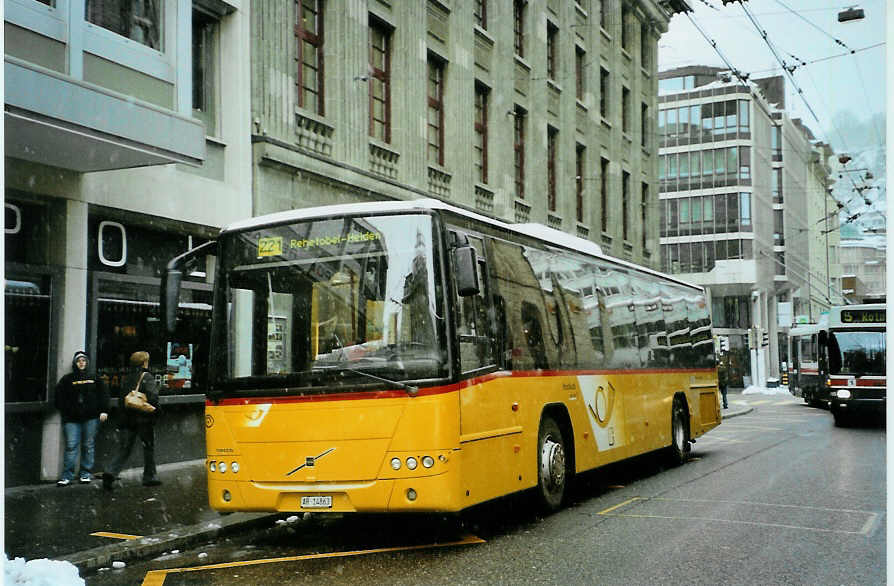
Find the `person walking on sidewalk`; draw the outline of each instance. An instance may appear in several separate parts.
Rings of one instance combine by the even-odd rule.
[[[72,361],[72,372],[65,375],[59,380],[55,390],[55,406],[60,411],[65,440],[62,476],[56,484],[61,487],[70,485],[75,480],[75,465],[80,450],[80,462],[79,481],[86,484],[91,482],[95,453],[95,438],[100,422],[106,422],[109,398],[108,390],[103,380],[93,376],[88,372],[89,358],[85,351],[79,351],[74,354]]]
[[[119,406],[121,420],[119,424],[123,432],[123,441],[118,454],[110,468],[106,469],[103,479],[103,489],[112,490],[118,475],[123,468],[132,451],[137,438],[141,441],[143,449],[143,475],[142,482],[144,486],[156,486],[162,484],[157,475],[154,448],[154,426],[159,413],[159,395],[155,379],[148,369],[150,356],[148,352],[138,350],[130,356],[131,372],[124,378]],[[134,388],[145,394],[147,402],[156,409],[151,413],[125,407],[124,396]]]

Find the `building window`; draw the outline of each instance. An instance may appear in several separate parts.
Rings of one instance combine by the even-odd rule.
[[[647,221],[647,213],[649,197],[649,184],[644,182],[641,185],[641,202],[640,206],[641,212],[641,226],[642,236],[641,240],[642,250],[646,252],[647,246],[647,226],[649,225]]]
[[[390,95],[390,30],[378,21],[371,19],[369,24],[370,28],[370,67],[371,73],[369,81],[370,123],[370,136],[390,144],[391,136]]]
[[[443,62],[436,58],[430,56],[428,61],[428,159],[430,163],[444,164],[444,108],[443,95],[444,73],[445,67]]]
[[[622,130],[625,134],[629,134],[630,130],[630,90],[624,86],[622,89]]]
[[[739,131],[741,133],[748,133],[750,129],[749,124],[749,111],[750,105],[748,100],[738,100],[739,116],[738,115]]]
[[[548,127],[547,132],[547,165],[548,209],[553,212],[556,211],[556,201],[557,197],[556,192],[557,189],[556,185],[558,137],[558,130],[552,127]]]
[[[629,219],[630,197],[630,174],[624,170],[622,173],[622,237],[624,241],[629,241],[630,217]]]
[[[579,143],[576,147],[576,209],[576,217],[578,222],[584,222],[584,182],[586,147]]]
[[[162,41],[163,37],[162,23],[163,21],[162,2],[123,0],[86,0],[86,20],[91,23],[158,51],[163,51]]]
[[[608,180],[609,162],[606,158],[601,158],[600,163],[600,189],[601,211],[601,229],[604,233],[608,231]]]
[[[622,7],[620,21],[620,30],[621,46],[624,51],[629,51],[629,30],[628,32],[629,11],[626,7]]]
[[[784,201],[782,176],[783,168],[774,168],[772,171],[772,195],[774,203],[783,203]]]
[[[218,51],[218,33],[219,21],[201,11],[193,10],[192,17],[192,102],[193,116],[204,123],[207,135],[215,135],[217,131],[217,74],[216,67]]]
[[[650,135],[649,129],[650,125],[648,108],[647,104],[643,103],[641,105],[641,146],[644,148],[648,148],[648,139]]]
[[[489,89],[483,85],[475,83],[475,124],[474,128],[475,132],[475,163],[477,174],[476,180],[482,184],[486,184],[488,180],[488,107]]]
[[[555,81],[558,74],[558,55],[557,51],[558,43],[558,28],[548,21],[547,26],[547,76],[550,80]]]
[[[742,192],[740,195],[740,218],[741,226],[743,231],[750,231],[751,223],[751,194],[747,192]]]
[[[609,113],[609,73],[605,68],[600,68],[600,114],[603,119],[608,119]]]
[[[774,234],[773,232],[774,245],[781,246],[785,245],[784,230],[784,221],[783,210],[773,210],[774,218]]]
[[[751,180],[750,169],[750,147],[743,146],[739,148],[739,169],[738,178],[744,180]]]
[[[651,52],[649,26],[645,23],[641,23],[640,28],[640,48],[641,68],[648,70],[651,65]]]
[[[524,24],[526,3],[525,0],[514,0],[513,13],[513,22],[514,44],[515,54],[520,57],[525,57],[524,36]]]
[[[473,10],[474,14],[475,24],[484,30],[487,30],[487,0],[474,0]]]
[[[297,0],[296,7],[298,15],[295,27],[295,35],[297,42],[297,72],[296,83],[298,91],[298,106],[320,115],[324,115],[323,72],[323,18],[320,0]]]
[[[514,112],[514,172],[515,191],[516,197],[520,199],[524,199],[525,193],[524,184],[525,186],[525,121],[526,113],[521,107],[516,106]]]
[[[586,89],[585,74],[585,60],[586,52],[580,47],[575,47],[575,78],[576,100],[583,102]]]

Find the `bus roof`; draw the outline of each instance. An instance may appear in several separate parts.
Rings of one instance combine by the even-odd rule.
[[[667,274],[620,259],[605,255],[598,244],[537,223],[524,223],[512,224],[431,198],[411,200],[389,200],[342,204],[303,208],[278,212],[237,221],[226,226],[221,230],[221,234],[259,228],[266,226],[335,216],[397,213],[439,211],[446,211],[506,231],[530,237],[577,252],[606,259],[613,263],[658,276],[665,280],[696,290],[705,290],[701,286],[686,282]]]
[[[825,326],[818,324],[802,324],[789,329],[789,336],[792,337],[811,335],[815,334],[822,330],[826,329]]]

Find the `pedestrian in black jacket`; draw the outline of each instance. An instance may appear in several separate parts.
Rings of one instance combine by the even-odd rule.
[[[143,449],[143,475],[142,482],[144,486],[156,486],[162,484],[157,475],[154,451],[154,425],[159,412],[159,394],[154,377],[148,369],[150,356],[148,352],[138,350],[130,356],[131,372],[124,378],[119,406],[121,413],[121,426],[123,433],[123,442],[119,453],[110,467],[106,469],[103,479],[103,489],[112,490],[118,475],[124,466],[132,451],[137,437],[141,441]],[[125,408],[124,397],[137,386],[139,391],[146,395],[147,402],[157,409],[151,413]]]
[[[72,372],[65,375],[58,382],[55,392],[55,406],[60,411],[65,439],[65,446],[62,475],[56,486],[69,486],[75,477],[75,466],[80,450],[80,464],[79,479],[82,484],[91,482],[95,451],[95,438],[100,422],[106,421],[109,396],[107,388],[103,380],[94,376],[88,371],[89,359],[85,352],[79,351],[74,354],[72,361]]]

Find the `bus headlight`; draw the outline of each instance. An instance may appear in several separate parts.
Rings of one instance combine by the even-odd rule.
[[[432,457],[428,456],[424,456],[422,459],[422,465],[426,468],[432,468],[434,464],[434,460]]]
[[[234,473],[238,473],[239,469],[239,465],[238,462],[234,462],[236,461],[232,462],[230,467],[232,472]]]
[[[216,472],[217,470],[217,462],[215,461],[210,461],[209,466],[209,470],[212,472]]]
[[[418,464],[417,460],[413,457],[409,457],[406,461],[407,466],[409,470],[414,470],[417,468]]]
[[[401,467],[401,462],[399,458],[396,457],[391,459],[391,466],[393,470],[398,471]]]
[[[221,461],[218,466],[219,470],[221,473],[225,473],[227,470],[227,466],[226,462],[222,461]]]
[[[842,399],[847,399],[851,398],[851,393],[849,390],[845,389],[839,389],[836,393],[837,398]]]

